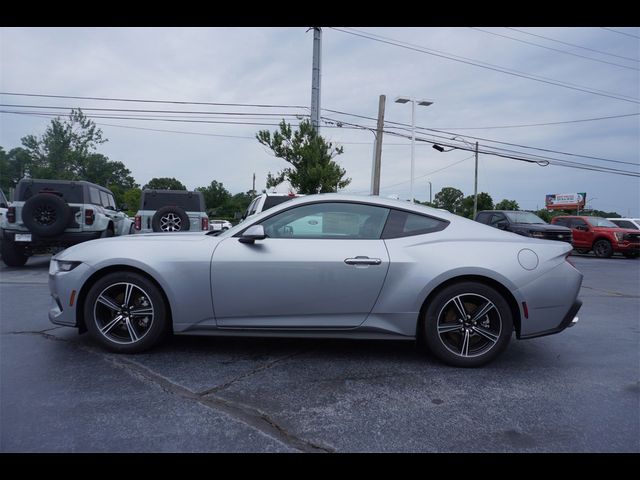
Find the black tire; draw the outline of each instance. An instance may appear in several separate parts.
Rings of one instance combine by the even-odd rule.
[[[639,257],[640,255],[640,253],[638,252],[623,252],[624,256],[629,259],[634,259]]]
[[[489,362],[499,355],[508,345],[513,331],[513,320],[511,310],[505,298],[493,288],[477,282],[460,282],[446,287],[435,295],[429,304],[423,318],[423,334],[426,345],[432,354],[444,363],[458,367],[478,367]],[[458,306],[461,303],[465,316],[464,320]],[[479,310],[490,308],[483,314]],[[478,318],[474,318],[474,314],[480,314]]]
[[[575,251],[580,254],[587,254],[591,251],[589,249],[577,248],[576,247]]]
[[[135,224],[132,223],[129,228],[129,234],[131,235],[135,234]]]
[[[0,252],[4,263],[10,267],[19,267],[24,266],[28,258],[26,251],[25,246],[16,244],[14,241],[4,239],[0,244]]]
[[[66,229],[70,222],[71,218],[71,209],[67,203],[60,197],[54,194],[48,193],[40,193],[28,199],[25,203],[22,209],[22,220],[32,233],[42,237],[51,237],[59,235]]]
[[[114,234],[113,227],[110,225],[101,233],[100,238],[109,238],[114,236]]]
[[[183,208],[176,206],[166,206],[157,210],[152,219],[152,228],[154,232],[181,231],[188,231],[190,227],[190,224],[188,216]]]
[[[593,250],[595,255],[600,258],[610,258],[613,253],[613,249],[610,242],[604,239],[600,239],[595,242],[593,246]]]
[[[85,324],[92,337],[109,350],[118,353],[139,353],[156,345],[168,331],[168,316],[161,291],[152,281],[140,274],[126,271],[111,273],[101,278],[89,289],[83,307]],[[122,307],[128,287],[132,285],[128,307]]]

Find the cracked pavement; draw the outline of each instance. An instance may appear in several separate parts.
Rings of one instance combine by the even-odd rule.
[[[54,326],[48,322],[47,256],[31,258],[25,269],[0,268],[0,452],[548,452],[640,452],[640,261],[613,258],[606,260],[576,256],[572,261],[585,275],[579,325],[557,335],[521,342],[514,339],[500,359],[481,369],[465,370],[443,366],[409,342],[267,339],[216,337],[173,337],[154,350],[138,355],[118,355],[105,352],[86,335],[78,335],[75,329]]]

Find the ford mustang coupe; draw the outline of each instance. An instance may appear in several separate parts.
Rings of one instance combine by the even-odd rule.
[[[514,333],[519,340],[556,333],[576,323],[581,301],[577,299],[583,276],[567,259],[572,246],[564,242],[528,238],[500,230],[440,210],[394,200],[371,197],[323,194],[297,198],[261,213],[224,232],[160,233],[94,240],[67,249],[51,259],[49,282],[52,298],[49,317],[53,323],[86,330],[106,348],[116,352],[137,353],[155,345],[167,334],[305,337],[421,340],[439,360],[455,366],[472,367],[487,363],[503,351]]]

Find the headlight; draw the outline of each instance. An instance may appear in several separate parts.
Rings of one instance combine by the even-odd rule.
[[[620,232],[614,232],[614,234],[618,242],[622,242],[623,241],[624,233]]]
[[[78,266],[82,262],[74,261],[69,261],[53,260],[53,258],[50,262],[49,274],[54,274],[58,272],[68,272],[72,270]]]
[[[536,238],[544,238],[544,232],[536,231],[532,231],[531,233],[530,231],[530,236]]]

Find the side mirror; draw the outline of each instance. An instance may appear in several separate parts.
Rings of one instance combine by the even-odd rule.
[[[508,225],[508,222],[504,221],[498,221],[496,225],[497,228],[503,230],[507,229]]]
[[[242,243],[253,244],[257,240],[262,240],[267,237],[265,233],[263,225],[253,225],[247,229],[238,240]]]

